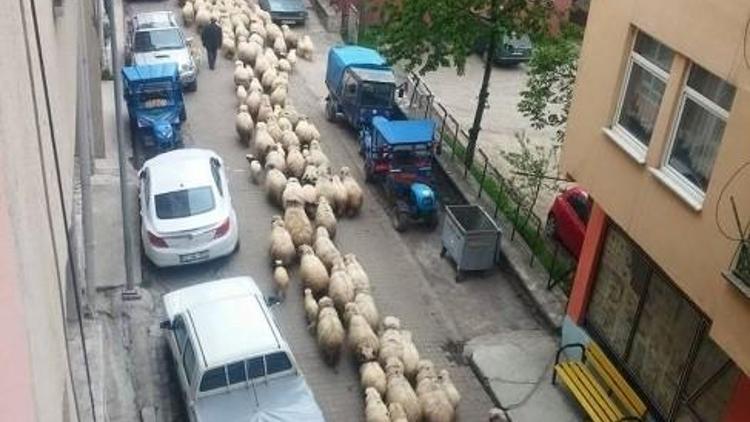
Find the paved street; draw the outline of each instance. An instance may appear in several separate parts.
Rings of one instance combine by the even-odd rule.
[[[399,316],[404,327],[412,331],[420,353],[442,367],[448,367],[463,398],[458,412],[462,421],[483,421],[493,404],[462,357],[463,344],[476,336],[519,330],[539,329],[540,325],[512,275],[501,272],[455,284],[452,265],[440,258],[439,230],[433,233],[417,229],[402,235],[394,231],[382,205],[378,190],[368,186],[363,211],[357,219],[340,221],[336,240],[342,252],[355,252],[372,280],[375,298],[382,314]],[[140,303],[128,304],[136,320],[131,320],[132,351],[130,363],[138,408],[155,407],[158,420],[183,420],[184,413],[177,385],[173,378],[165,342],[157,324],[164,314],[160,296],[171,290],[213,279],[241,275],[251,275],[265,292],[271,293],[271,273],[267,253],[271,217],[280,212],[269,204],[262,189],[250,183],[245,158],[246,148],[237,141],[234,126],[235,95],[232,79],[233,63],[221,57],[212,73],[204,63],[199,76],[198,92],[186,94],[188,119],[185,125],[186,145],[213,149],[223,157],[227,166],[232,196],[240,224],[241,250],[228,258],[186,268],[159,270],[144,262],[143,286],[149,294]],[[313,336],[306,330],[300,293],[296,279],[286,302],[274,308],[274,312],[327,418],[332,421],[355,421],[363,418],[362,396],[355,366],[346,354],[336,369],[328,368],[321,359]],[[325,59],[328,47],[339,39],[335,34],[326,33],[312,13],[305,32],[311,35],[316,46],[316,56],[313,62],[300,61],[291,80],[290,97],[298,110],[311,118],[321,132],[323,149],[336,166],[348,165],[364,187],[354,134],[348,127],[326,123],[323,113]],[[127,3],[126,13],[177,7],[173,2]]]

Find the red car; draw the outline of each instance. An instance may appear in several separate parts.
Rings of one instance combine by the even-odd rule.
[[[558,240],[576,259],[579,257],[591,208],[591,202],[588,193],[580,187],[572,187],[567,189],[556,197],[549,212],[545,229],[546,234],[550,237]]]

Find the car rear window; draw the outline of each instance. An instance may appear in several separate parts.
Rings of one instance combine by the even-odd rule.
[[[155,196],[155,205],[157,217],[161,219],[172,219],[188,217],[208,212],[215,208],[215,203],[214,196],[211,187],[206,186],[202,187],[175,191],[159,194]]]
[[[175,28],[166,29],[143,31],[139,31],[135,33],[134,46],[134,52],[148,52],[172,49],[178,49],[183,47],[183,43],[179,28]]]
[[[270,375],[288,370],[292,368],[291,362],[285,352],[276,352],[266,356],[266,360],[267,374]]]

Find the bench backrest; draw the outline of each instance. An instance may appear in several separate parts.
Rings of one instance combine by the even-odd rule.
[[[623,410],[628,412],[632,416],[636,416],[643,417],[647,409],[646,405],[642,401],[624,378],[615,367],[608,359],[600,347],[591,341],[586,347],[586,362],[596,373],[618,400]]]

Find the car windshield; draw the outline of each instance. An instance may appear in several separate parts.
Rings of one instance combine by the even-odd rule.
[[[202,187],[175,191],[159,194],[155,196],[155,205],[157,217],[161,219],[172,219],[188,217],[208,212],[214,209],[215,204],[212,189],[208,186]]]
[[[179,29],[173,28],[136,32],[134,42],[134,52],[148,52],[173,49],[178,49],[183,47],[183,42]]]
[[[386,107],[390,106],[392,95],[392,85],[381,83],[364,83],[361,87],[361,104],[366,107]]]

